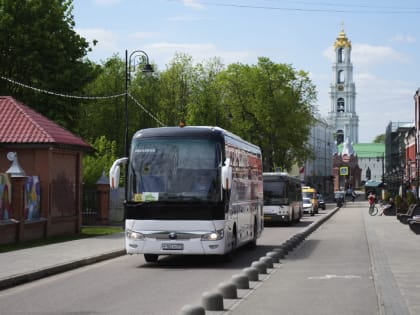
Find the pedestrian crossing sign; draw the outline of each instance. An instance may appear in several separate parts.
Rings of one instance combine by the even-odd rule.
[[[343,176],[347,176],[348,174],[348,167],[344,166],[346,167],[340,167],[340,175]]]

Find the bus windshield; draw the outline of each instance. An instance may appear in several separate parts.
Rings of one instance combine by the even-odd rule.
[[[264,181],[264,205],[273,205],[286,204],[287,202],[287,183],[284,181]]]
[[[222,161],[221,146],[218,142],[206,139],[167,138],[145,139],[134,139],[132,146],[129,169],[129,200],[136,202],[155,202],[160,201],[173,202],[194,200],[199,201],[217,201],[221,200],[220,169]]]
[[[311,192],[305,191],[304,190],[302,194],[304,198],[308,198],[313,199],[315,194],[314,192],[310,191]]]

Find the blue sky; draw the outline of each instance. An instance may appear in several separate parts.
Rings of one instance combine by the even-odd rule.
[[[306,70],[317,88],[318,95],[317,108],[321,116],[325,117],[331,108],[329,94],[332,76],[333,44],[343,25],[347,36],[352,43],[352,57],[354,80],[356,87],[356,111],[359,117],[359,142],[371,142],[378,135],[384,133],[389,121],[414,122],[414,103],[413,96],[420,87],[420,3],[416,0],[404,0],[397,2],[393,0],[341,0],[309,0],[303,1],[281,0],[219,0],[213,1],[176,0],[74,0],[75,30],[89,41],[95,39],[99,41],[88,56],[92,61],[101,62],[116,54],[123,57],[126,49],[130,52],[138,49],[146,51],[151,61],[158,65],[159,70],[164,70],[177,53],[189,54],[195,62],[202,62],[218,56],[225,65],[238,62],[256,65],[258,57],[267,57],[274,62],[291,64],[296,70]]]

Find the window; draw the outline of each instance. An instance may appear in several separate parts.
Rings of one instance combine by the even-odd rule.
[[[344,134],[343,130],[337,130],[336,134],[337,144],[338,145],[344,142]]]
[[[344,100],[343,98],[339,98],[337,101],[337,112],[344,112],[345,110],[345,105]]]
[[[337,79],[337,83],[344,83],[344,70],[339,70],[338,73]]]
[[[341,63],[344,61],[344,50],[343,48],[339,48],[338,51],[338,62]]]

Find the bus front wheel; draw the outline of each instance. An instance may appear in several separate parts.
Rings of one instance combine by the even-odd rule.
[[[234,229],[232,234],[231,245],[232,243],[231,249],[229,252],[224,255],[224,257],[225,261],[229,262],[233,261],[235,256],[237,245],[237,240],[236,229]]]
[[[145,261],[148,262],[157,262],[158,258],[158,255],[156,254],[144,254]]]

